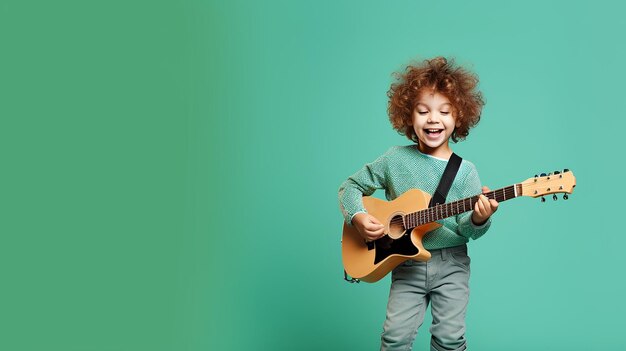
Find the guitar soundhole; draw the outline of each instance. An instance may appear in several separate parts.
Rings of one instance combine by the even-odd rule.
[[[391,218],[389,225],[389,237],[396,239],[400,238],[406,232],[406,228],[404,227],[403,218],[401,215],[397,215]]]

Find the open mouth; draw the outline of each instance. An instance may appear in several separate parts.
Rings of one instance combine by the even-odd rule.
[[[444,129],[424,129],[425,132],[430,135],[436,135],[440,134],[443,130]]]

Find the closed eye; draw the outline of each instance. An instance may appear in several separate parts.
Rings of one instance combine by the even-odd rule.
[[[447,111],[441,111],[439,112],[443,115],[447,115],[451,112]]]
[[[424,115],[428,113],[428,111],[418,111],[419,116],[420,115]]]

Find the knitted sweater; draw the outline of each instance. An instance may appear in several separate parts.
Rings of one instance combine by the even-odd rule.
[[[352,218],[356,213],[365,212],[361,196],[368,196],[374,193],[376,189],[384,189],[387,200],[393,200],[408,190],[414,188],[433,194],[437,187],[448,161],[421,153],[415,145],[391,147],[387,152],[371,163],[367,164],[361,169],[347,179],[339,188],[339,203],[345,221],[350,225]],[[469,238],[476,239],[483,235],[488,229],[491,223],[491,218],[481,226],[476,226],[471,219],[472,210],[464,213],[438,221],[443,226],[426,234],[423,239],[423,244],[426,249],[434,249],[451,247],[467,243]],[[474,196],[481,193],[481,184],[475,167],[471,162],[463,160],[446,199],[446,203]]]

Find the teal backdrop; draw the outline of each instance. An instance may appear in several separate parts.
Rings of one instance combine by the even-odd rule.
[[[122,351],[199,350],[377,350],[386,304],[390,278],[374,284],[344,283],[340,250],[341,220],[336,193],[341,181],[392,146],[408,142],[392,130],[386,116],[386,93],[394,73],[413,61],[444,54],[478,73],[487,103],[479,126],[453,150],[475,163],[485,186],[502,187],[541,173],[570,168],[579,182],[569,201],[523,198],[502,204],[487,235],[469,245],[473,262],[467,336],[471,350],[596,350],[626,348],[623,317],[626,313],[624,270],[626,266],[622,177],[626,65],[624,5],[617,1],[231,1],[77,1],[3,1],[0,5],[0,148],[2,163],[0,201],[0,350]],[[414,350],[426,350],[429,338],[427,321],[416,338]]]

